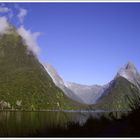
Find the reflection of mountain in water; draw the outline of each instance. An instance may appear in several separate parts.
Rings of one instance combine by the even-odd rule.
[[[103,115],[107,117],[111,116],[110,115],[110,113],[106,112],[64,112],[0,112],[0,125],[1,123],[0,132],[0,136],[27,136],[32,135],[30,136],[39,135],[37,136],[42,135],[42,133],[46,136],[50,135],[50,134],[49,130],[58,127],[65,128],[67,129],[68,124],[73,123],[77,123],[80,125],[78,126],[83,126],[89,118],[93,117],[92,118],[99,121],[100,119]],[[41,132],[41,134],[36,134],[37,132]]]

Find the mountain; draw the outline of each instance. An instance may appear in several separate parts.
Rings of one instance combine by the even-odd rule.
[[[128,63],[128,64],[122,68],[121,68],[117,74],[117,77],[121,77],[120,76],[125,78],[126,79],[130,82],[132,83],[140,89],[140,75],[137,70],[133,63],[129,62]]]
[[[102,95],[98,100],[97,104],[93,105],[92,106],[92,110],[93,108],[95,109],[99,108],[105,110],[131,110],[131,105],[132,107],[135,103],[139,102],[140,94],[140,76],[137,70],[133,64],[129,62],[129,63],[119,70],[119,71],[115,77],[109,84],[108,88],[106,89]]]
[[[102,94],[104,92],[105,86],[103,87],[104,86],[94,85],[83,85],[75,83],[69,82],[68,82],[64,85],[69,89],[74,93],[75,93],[75,95],[79,97],[83,102],[83,103],[88,104],[95,104],[98,99]]]
[[[64,91],[65,94],[71,99],[76,101],[80,103],[87,104],[94,104],[96,101],[102,94],[106,88],[106,86],[102,86],[94,85],[91,86],[78,84],[77,83],[67,82],[63,81],[63,80],[59,75],[53,66],[49,64],[44,64],[44,66],[47,72],[49,73],[53,80],[56,85],[57,86]]]
[[[113,110],[128,110],[132,109],[129,107],[135,102],[137,102],[140,96],[140,76],[137,70],[133,64],[129,62],[129,63],[119,70],[117,74],[112,81],[111,81],[105,85],[102,86],[98,85],[83,85],[75,83],[70,82],[66,82],[60,77],[56,71],[51,65],[47,64],[45,66],[46,69],[52,78],[55,84],[64,91],[65,94],[70,98],[81,103],[88,104],[90,107],[90,109],[94,109]]]
[[[109,88],[103,94],[98,100],[96,104],[92,105],[91,104],[91,109],[109,110],[112,111],[124,111],[131,110],[131,108],[135,103],[139,102],[140,92],[140,90],[133,84],[126,79],[120,76],[121,77],[117,77],[114,81],[113,80]]]
[[[45,65],[44,63],[44,67],[50,76],[53,80],[53,81],[57,87],[59,87],[66,95],[68,97],[73,100],[80,102],[78,103],[83,103],[83,101],[75,94],[74,93],[71,89],[67,88],[67,86],[65,86],[66,84],[63,80],[59,75],[55,69],[51,64],[46,63]]]
[[[74,109],[79,108],[80,104],[71,100],[64,94],[62,90],[57,87],[54,83],[52,79],[46,71],[44,67],[33,53],[26,48],[29,47],[25,45],[22,38],[17,32],[15,28],[10,29],[10,30],[4,34],[0,34],[0,109],[8,109],[35,110],[56,109]]]
[[[134,64],[129,63],[119,70],[117,74],[112,81],[103,86],[97,85],[83,85],[75,83],[69,82],[65,82],[59,75],[53,67],[49,64],[42,65],[32,51],[28,49],[28,47],[24,42],[23,38],[20,36],[15,28],[9,25],[9,29],[4,33],[0,35],[0,97],[0,109],[5,109],[36,110],[44,110],[48,109],[53,110],[85,109],[92,109],[115,110],[129,110],[132,105],[139,100],[140,94],[140,76]]]

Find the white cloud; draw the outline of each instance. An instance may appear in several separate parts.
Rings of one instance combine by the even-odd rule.
[[[0,34],[6,33],[10,27],[9,26],[7,18],[4,16],[2,17],[0,17]]]
[[[40,32],[31,32],[30,30],[26,30],[23,26],[20,26],[17,30],[18,33],[22,38],[25,44],[26,45],[27,45],[29,51],[32,51],[35,55],[39,55],[38,54],[40,50],[40,49],[37,43],[37,40],[40,35]]]
[[[0,13],[2,13],[5,15],[1,17],[0,18],[0,35],[6,33],[10,33],[9,30],[11,27],[8,21],[9,19],[9,22],[12,17],[16,17],[16,16],[18,17],[18,21],[22,24],[23,24],[24,18],[27,14],[29,12],[25,9],[21,8],[17,5],[17,7],[19,11],[18,15],[15,15],[14,11],[8,7],[7,7],[4,5],[0,5]],[[37,40],[40,35],[40,32],[32,32],[31,30],[27,30],[23,25],[21,26],[17,29],[17,33],[22,37],[24,43],[28,48],[29,53],[30,51],[37,56],[39,54],[40,50],[40,49],[37,43]]]
[[[23,23],[24,19],[28,12],[26,9],[20,8],[19,10],[19,14],[17,16],[19,19],[20,23]]]
[[[6,13],[12,11],[7,7],[0,7],[0,13]]]
[[[0,13],[7,14],[8,14],[8,17],[11,18],[13,17],[13,13],[12,9],[9,8],[4,5],[6,4],[1,4],[0,7]]]

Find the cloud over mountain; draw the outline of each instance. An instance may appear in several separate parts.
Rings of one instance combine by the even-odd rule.
[[[17,16],[21,24],[22,22],[23,24],[24,19],[28,12],[27,9],[21,8],[19,8],[19,14]]]
[[[9,27],[8,21],[6,17],[5,16],[1,16],[3,17],[0,17],[0,34],[6,33],[8,31]]]
[[[40,32],[31,32],[31,30],[27,30],[23,27],[25,26],[20,26],[17,30],[18,34],[23,38],[24,43],[28,46],[28,50],[31,51],[36,55],[38,55],[38,54],[40,50],[40,49],[37,43],[37,40],[40,35]]]
[[[6,4],[1,4],[0,7],[0,34],[2,34],[7,33],[7,32],[10,27],[9,21],[10,23],[11,21],[12,16],[13,18],[17,19],[16,22],[21,24],[17,28],[17,32],[22,38],[24,43],[28,46],[28,50],[33,52],[37,57],[38,53],[39,55],[40,49],[38,45],[37,40],[40,35],[40,32],[33,32],[29,29],[27,29],[25,28],[23,23],[24,23],[25,16],[27,16],[28,12],[28,10],[24,8],[22,8],[18,5],[13,6],[13,8],[6,6]]]
[[[6,13],[10,11],[11,10],[7,7],[0,7],[0,12],[2,13]]]

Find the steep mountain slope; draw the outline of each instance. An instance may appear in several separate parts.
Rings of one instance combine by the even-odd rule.
[[[77,101],[81,103],[83,103],[83,102],[78,96],[73,93],[73,91],[65,86],[65,82],[63,80],[56,71],[53,66],[47,63],[43,65],[45,66],[44,67],[53,80],[53,81],[57,87],[59,87],[62,91],[63,89],[63,91],[66,95],[67,96],[71,99]]]
[[[79,102],[84,103],[90,105],[91,109],[95,109],[112,110],[130,110],[130,106],[135,102],[136,102],[138,98],[136,98],[140,96],[140,76],[138,72],[133,64],[129,62],[129,63],[119,70],[119,71],[113,80],[107,84],[103,86],[93,85],[94,86],[82,85],[78,84],[69,82],[64,82],[63,80],[58,74],[52,66],[46,65],[46,69],[52,78],[55,84],[63,90],[67,96]],[[68,89],[71,91],[69,95]]]
[[[38,60],[31,51],[27,51],[27,46],[23,44],[22,38],[16,33],[15,29],[9,33],[6,33],[2,35],[0,35],[0,109],[6,108],[11,109],[33,110],[52,109],[72,109],[79,108],[79,104],[67,98],[63,92],[54,84],[51,78],[46,71],[42,65],[43,64],[40,64]]]
[[[64,82],[62,78],[59,75],[54,68],[54,67],[49,64],[44,64],[44,66],[48,73],[49,73],[53,80],[56,85],[57,86],[62,89],[67,96],[72,99],[81,103],[86,104],[92,104],[96,103],[96,101],[102,94],[107,87],[107,85],[103,86],[93,85],[94,86],[83,85],[75,83],[69,82]]]
[[[133,103],[138,101],[138,97],[140,97],[140,92],[138,88],[133,84],[131,83],[126,79],[120,76],[121,77],[118,77],[114,80],[112,81],[110,86],[107,90],[100,98],[97,103],[97,104],[91,106],[92,109],[96,109],[109,110],[111,111],[116,110],[120,111],[125,110],[131,110],[131,105],[132,107]]]
[[[133,64],[129,62],[129,63],[119,70],[119,71],[115,77],[109,84],[108,88],[106,89],[102,95],[98,100],[97,104],[92,106],[94,109],[98,108],[108,110],[128,110],[132,109],[130,108],[136,101],[137,103],[140,96],[140,76],[137,70]]]

